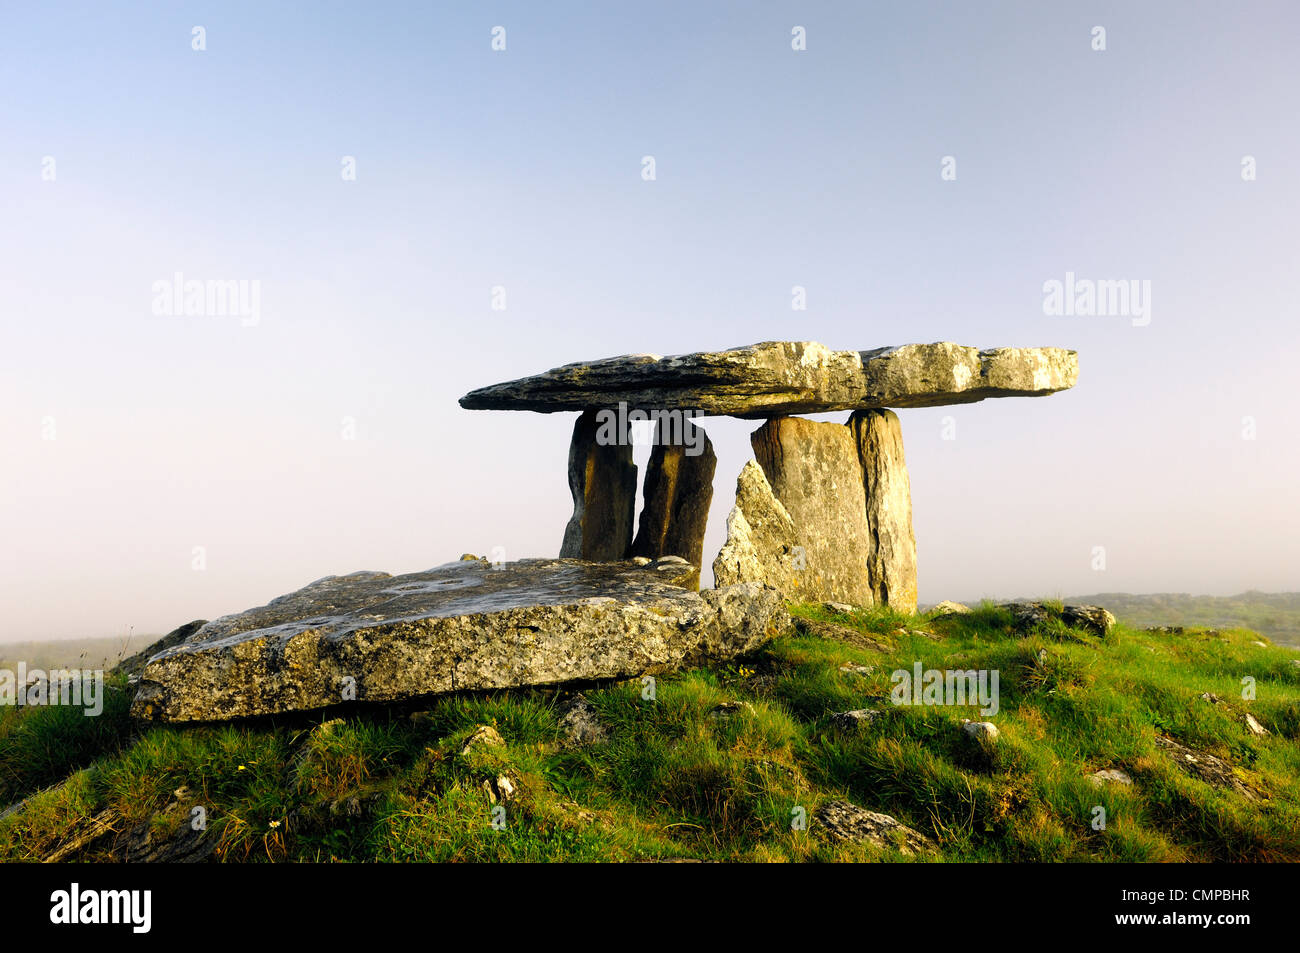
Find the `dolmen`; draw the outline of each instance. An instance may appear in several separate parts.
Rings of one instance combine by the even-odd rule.
[[[728,350],[671,356],[636,354],[565,365],[541,374],[474,390],[459,400],[464,409],[577,413],[567,463],[574,511],[563,533],[560,557],[602,562],[676,555],[700,567],[716,462],[712,444],[694,418],[721,415],[764,421],[750,437],[755,456],[740,472],[725,544],[713,563],[715,585],[762,582],[795,599],[887,606],[914,613],[917,602],[917,569],[910,494],[898,409],[970,403],[990,398],[1045,396],[1074,386],[1078,376],[1077,353],[1061,348],[973,348],[946,342],[839,352],[814,342],[766,342]],[[634,528],[638,476],[632,455],[632,426],[642,420],[655,434],[644,482],[640,524]],[[816,422],[794,415],[851,410],[846,423]]]

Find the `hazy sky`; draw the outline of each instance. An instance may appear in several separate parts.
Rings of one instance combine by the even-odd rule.
[[[251,607],[324,575],[367,569],[409,572],[501,545],[509,558],[556,555],[571,506],[564,471],[572,416],[462,411],[455,400],[471,388],[579,360],[645,350],[665,354],[790,338],[858,349],[913,342],[1075,347],[1082,368],[1076,389],[1050,397],[901,412],[912,484],[922,600],[1105,591],[1300,589],[1296,372],[1300,249],[1300,8],[1293,3],[362,3],[6,4],[0,19],[0,639],[143,634]],[[1070,272],[1087,279],[1150,281],[1150,318],[1045,315],[1043,285]],[[259,282],[258,318],[155,313],[155,282],[185,279]],[[705,420],[720,458],[705,558],[717,553],[754,422]],[[807,310],[791,309],[793,286],[807,288]],[[806,28],[806,50],[792,50],[793,27]],[[506,50],[492,50],[493,27],[505,27]],[[955,158],[956,180],[941,178],[944,156]]]

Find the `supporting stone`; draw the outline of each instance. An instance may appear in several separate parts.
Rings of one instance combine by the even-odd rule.
[[[633,461],[631,441],[626,433],[610,438],[608,423],[603,429],[602,442],[597,441],[598,426],[597,410],[589,409],[582,412],[575,423],[569,452],[568,477],[574,504],[574,512],[565,530],[560,554],[561,558],[578,558],[593,561],[617,561],[627,557],[632,542],[637,484],[637,468]]]
[[[637,534],[632,546],[632,555],[653,558],[671,555],[683,557],[694,566],[702,566],[704,536],[713,491],[712,484],[717,462],[711,441],[703,429],[686,420],[684,425],[688,430],[678,443],[671,443],[666,427],[661,426],[647,466],[643,490],[644,502]]]
[[[797,592],[787,594],[802,600],[832,600],[862,605],[873,605],[874,597],[868,570],[870,541],[863,470],[852,430],[842,425],[789,417],[772,418],[751,435],[751,444],[774,493],[792,519],[804,549],[805,567],[799,575]]]
[[[751,459],[746,463],[737,480],[736,501],[728,516],[726,542],[713,563],[715,586],[721,588],[743,582],[761,582],[772,586],[797,599],[806,559],[794,522],[785,508],[775,496],[761,467]]]
[[[913,530],[909,475],[906,468],[900,422],[896,414],[887,410],[856,411],[846,422],[856,443],[863,472],[869,540],[867,555],[868,574],[875,602],[905,613],[914,613],[917,605],[917,577],[916,544]]]

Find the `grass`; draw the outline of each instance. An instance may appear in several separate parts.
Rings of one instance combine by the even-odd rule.
[[[218,726],[136,726],[126,714],[127,692],[116,691],[98,720],[58,708],[0,710],[0,806],[30,795],[26,808],[0,820],[0,860],[109,859],[122,832],[149,826],[162,833],[203,808],[217,861],[614,861],[685,858],[728,861],[1300,861],[1300,671],[1290,650],[1254,645],[1256,634],[1243,630],[1162,635],[1117,626],[1105,639],[1050,620],[1028,634],[1017,632],[1010,614],[991,606],[941,620],[871,609],[843,615],[810,605],[794,607],[794,616],[820,624],[804,633],[792,631],[747,659],[659,678],[650,700],[639,681],[606,685],[585,694],[607,729],[607,740],[579,749],[565,747],[558,692],[528,691],[444,698],[416,716],[388,709],[357,710],[327,725],[296,719]],[[974,707],[890,706],[891,673],[917,662],[934,669],[996,669],[1000,674],[999,738],[979,743],[961,730],[961,719],[986,720]],[[935,841],[937,850],[919,857],[828,839],[817,824],[791,824],[835,798],[891,815]],[[1184,772],[1156,742],[1159,735],[1225,760],[1251,797]],[[875,706],[885,713],[853,731],[831,723],[834,712]],[[507,744],[462,751],[477,725],[494,726]],[[1136,783],[1096,787],[1087,776],[1104,767],[1124,770]],[[486,791],[506,777],[516,793],[497,813]],[[1271,732],[1257,737],[1245,725],[1247,711]],[[1092,827],[1098,807],[1105,809],[1106,829]],[[95,819],[111,833],[93,838]]]

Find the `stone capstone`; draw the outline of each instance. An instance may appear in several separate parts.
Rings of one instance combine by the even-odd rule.
[[[836,352],[816,342],[765,342],[718,352],[703,352],[667,357],[651,354],[635,354],[565,365],[534,376],[477,389],[459,399],[465,409],[580,411],[625,403],[631,409],[695,410],[702,414],[758,418],[847,410],[918,407],[975,402],[986,398],[1047,395],[1074,386],[1078,376],[1077,353],[1060,348],[999,348],[982,350],[946,342]]]
[[[170,722],[211,721],[324,708],[343,702],[398,702],[451,692],[502,689],[661,674],[687,664],[730,658],[753,650],[788,628],[790,621],[780,592],[752,582],[699,593],[681,586],[698,570],[681,559],[664,559],[640,567],[631,562],[595,563],[573,560],[525,560],[511,563],[457,562],[400,577],[374,571],[327,577],[260,607],[209,622],[185,641],[151,657],[143,671],[131,712],[139,718]]]

